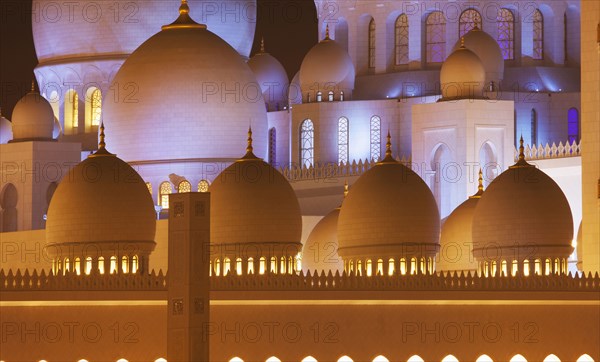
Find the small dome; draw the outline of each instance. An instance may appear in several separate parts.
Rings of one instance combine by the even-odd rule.
[[[567,258],[572,252],[573,224],[571,211],[567,199],[558,185],[546,174],[524,160],[522,140],[521,141],[521,153],[518,162],[493,180],[479,201],[473,220],[472,232],[474,247],[474,256],[480,260],[494,259],[515,260],[553,258]]]
[[[464,47],[460,47],[449,56],[443,64],[440,73],[440,79],[442,94],[442,100],[473,99],[482,98],[483,89],[485,84],[485,69],[479,57],[472,51]]]
[[[439,248],[440,218],[436,202],[429,188],[421,178],[409,168],[395,161],[391,155],[391,146],[388,133],[388,148],[385,159],[374,166],[366,172],[356,181],[345,200],[340,212],[338,224],[339,254],[343,259],[383,257],[427,256],[434,257]]]
[[[49,206],[46,227],[46,240],[48,244],[58,246],[71,243],[75,247],[86,249],[86,245],[101,250],[102,254],[119,246],[127,244],[130,248],[135,248],[141,254],[149,254],[155,247],[156,216],[152,199],[144,182],[132,167],[119,158],[105,150],[103,142],[104,136],[102,131],[99,150],[70,170],[57,187]],[[50,248],[56,253],[56,248]],[[67,250],[63,248],[63,253]]]
[[[187,5],[182,5],[178,19],[145,42],[129,56],[116,75],[111,87],[122,89],[122,99],[107,98],[104,102],[103,116],[112,133],[111,148],[126,161],[170,161],[195,159],[227,161],[236,160],[241,152],[239,146],[245,142],[245,130],[250,121],[254,128],[257,140],[256,153],[261,156],[266,156],[267,131],[267,116],[261,90],[251,69],[233,48],[203,25],[195,23],[189,16]],[[172,143],[169,147],[157,147],[156,142]],[[132,138],[144,142],[131,142]]]
[[[32,90],[18,101],[13,111],[12,126],[13,137],[15,141],[47,140],[51,140],[54,126],[54,116],[52,108],[48,101],[38,93]]]
[[[271,253],[281,256],[296,256],[301,247],[302,218],[296,194],[285,177],[270,165],[252,154],[251,133],[249,131],[249,145],[247,154],[220,173],[210,186],[211,198],[211,243],[218,247],[218,253],[234,256],[265,256]],[[244,251],[234,247],[245,244]]]
[[[476,27],[463,36],[465,47],[477,55],[480,59],[484,67],[486,76],[485,77],[486,85],[492,81],[497,85],[504,77],[504,59],[500,47],[495,39],[487,33]],[[458,50],[461,45],[460,41],[454,46],[453,51]]]
[[[446,218],[441,227],[440,246],[440,252],[436,269],[439,271],[476,271],[478,266],[472,255],[473,244],[472,237],[472,228],[473,218],[477,204],[483,193],[483,177],[480,170],[479,187],[479,191],[461,204]]]
[[[248,61],[248,65],[254,73],[262,90],[264,99],[267,104],[270,111],[281,110],[287,105],[287,97],[289,82],[286,71],[280,62],[274,57],[265,51],[264,46],[264,39],[261,43],[261,51],[256,54]]]
[[[4,144],[8,143],[8,141],[12,140],[13,136],[12,127],[12,123],[7,119],[0,114],[0,144]]]
[[[338,207],[330,212],[322,219],[318,222],[309,235],[302,249],[302,269],[305,273],[308,271],[321,273],[323,270],[326,274],[330,271],[334,274],[337,272],[342,273],[344,270],[344,263],[338,253],[338,220],[341,207]],[[345,196],[348,192],[347,183],[345,189]]]
[[[330,91],[334,91],[337,97],[339,92],[343,91],[348,100],[352,93],[355,83],[355,69],[351,58],[345,49],[327,35],[326,38],[314,46],[305,57],[301,65],[299,77],[303,100],[308,92],[311,94],[312,100],[315,100],[316,94],[320,90],[324,95]]]

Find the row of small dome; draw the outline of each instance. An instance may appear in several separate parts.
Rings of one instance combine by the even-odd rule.
[[[430,189],[420,177],[409,168],[395,161],[389,156],[360,177],[349,191],[341,207],[334,210],[324,217],[314,228],[303,247],[302,266],[304,270],[344,270],[344,260],[374,260],[435,258],[440,251],[462,252],[464,256],[452,256],[453,261],[445,260],[444,270],[477,270],[477,261],[506,260],[517,260],[520,264],[525,260],[554,258],[567,259],[573,251],[572,241],[573,231],[572,215],[567,199],[558,185],[546,174],[524,160],[522,140],[519,161],[492,181],[485,193],[480,179],[479,191],[454,210],[441,228],[438,209]],[[448,259],[448,254],[439,259]]]

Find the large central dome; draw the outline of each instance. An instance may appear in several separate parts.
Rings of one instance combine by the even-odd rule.
[[[261,90],[252,71],[235,50],[223,40],[202,25],[196,23],[189,17],[187,5],[184,1],[180,9],[180,16],[175,23],[167,26],[140,46],[127,60],[116,75],[106,98],[104,118],[114,132],[112,147],[120,157],[127,161],[169,161],[187,159],[217,160],[222,159],[235,160],[242,151],[239,146],[244,143],[246,129],[251,123],[257,140],[256,153],[261,157],[266,156],[267,117]]]

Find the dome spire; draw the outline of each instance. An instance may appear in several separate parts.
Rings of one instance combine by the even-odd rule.
[[[261,37],[261,42],[259,54],[262,54],[266,53],[265,49],[265,45],[264,36]]]
[[[484,190],[483,181],[483,172],[481,168],[479,169],[478,188],[478,192],[473,195],[469,197],[470,199],[475,198],[481,198],[481,195],[482,197]]]
[[[344,186],[344,198],[346,198],[349,192],[349,186],[347,181],[346,179]]]
[[[522,135],[521,134],[520,140],[519,153],[518,160],[514,165],[509,167],[510,168],[530,167],[534,167],[534,166],[525,161],[524,144],[524,140]]]
[[[323,38],[322,42],[331,41],[330,35],[329,24],[327,24],[326,27],[326,31],[324,39]]]
[[[192,28],[207,29],[206,25],[197,23],[190,17],[189,13],[190,9],[187,0],[181,0],[181,4],[179,8],[179,16],[172,24],[162,26],[162,30],[173,29]]]
[[[461,37],[461,40],[460,38],[461,43],[460,47],[461,49],[466,48],[465,44],[465,40],[464,37],[465,36]]]
[[[31,93],[34,93],[35,91],[35,79],[33,79],[31,83]]]
[[[247,144],[246,153],[242,158],[242,160],[251,159],[257,159],[253,152],[253,145],[252,130],[250,125],[248,131]]]
[[[386,149],[385,157],[382,161],[378,162],[380,163],[398,162],[393,158],[392,151],[391,132],[388,130],[387,136]]]
[[[100,132],[99,137],[98,149],[96,152],[89,156],[90,157],[107,156],[116,156],[106,150],[105,133],[105,129],[103,121],[102,121],[100,126],[99,128]]]

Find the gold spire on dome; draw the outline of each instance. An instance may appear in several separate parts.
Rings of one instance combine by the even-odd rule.
[[[389,129],[387,135],[386,149],[385,158],[378,163],[389,163],[391,162],[396,163],[397,161],[393,158],[392,153],[392,148],[391,135]]]
[[[327,24],[326,27],[326,31],[325,38],[321,41],[324,42],[331,41],[330,35],[329,24]]]
[[[460,48],[463,49],[467,47],[465,45],[465,41],[464,37],[461,37],[460,42],[461,40],[461,43]]]
[[[35,80],[36,79],[32,80],[31,85],[31,93],[35,92]]]
[[[179,8],[179,16],[172,24],[162,26],[161,30],[176,29],[188,29],[192,28],[205,29],[208,27],[204,24],[200,24],[196,22],[190,17],[189,12],[190,11],[187,0],[181,0],[181,4]]]
[[[251,125],[248,130],[248,134],[247,143],[246,153],[242,158],[242,160],[255,159],[257,159],[253,152],[253,142]]]
[[[518,160],[514,165],[509,167],[510,168],[532,167],[536,167],[526,162],[525,158],[524,147],[524,140],[522,135],[521,134],[520,140],[519,155]]]
[[[349,192],[349,186],[347,181],[346,179],[344,186],[344,198],[346,198]]]
[[[106,150],[105,134],[105,130],[104,123],[102,122],[99,129],[100,129],[99,140],[98,149],[96,152],[89,156],[89,157],[110,156],[116,156]]]
[[[265,44],[264,37],[265,36],[261,37],[261,42],[259,54],[264,54],[266,53],[265,48]]]
[[[478,188],[478,192],[473,195],[469,197],[470,199],[475,198],[481,198],[481,195],[482,197],[484,191],[483,180],[483,172],[481,168],[479,169]]]

